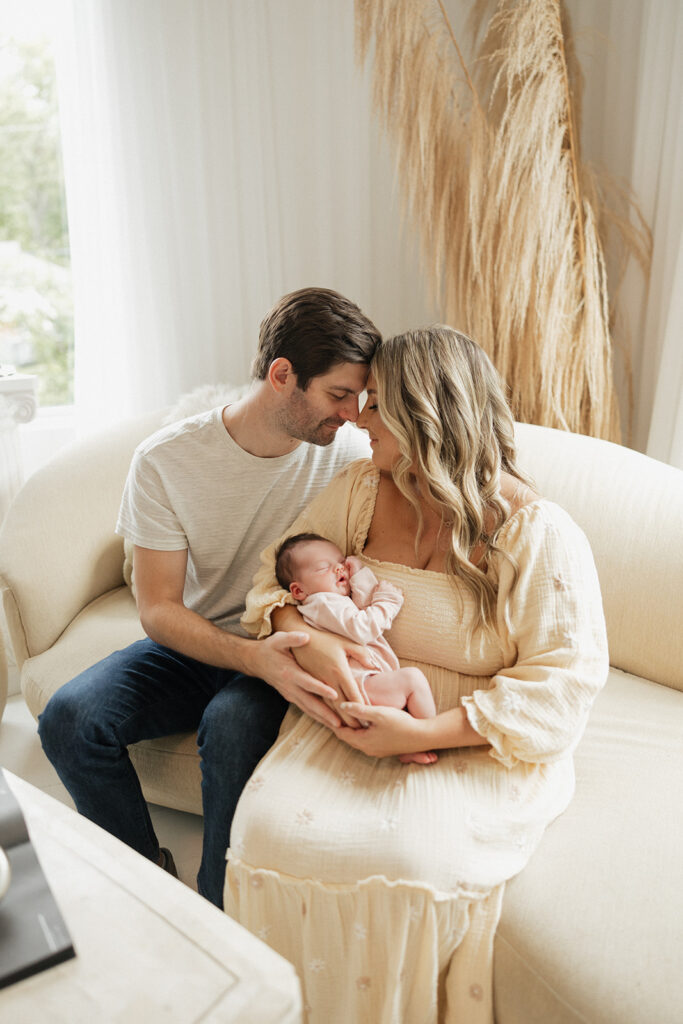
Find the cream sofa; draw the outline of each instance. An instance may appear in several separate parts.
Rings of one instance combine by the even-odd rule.
[[[518,426],[519,459],[544,495],[563,504],[590,537],[602,584],[612,663],[609,681],[597,701],[576,756],[577,792],[571,807],[551,827],[526,870],[508,885],[495,951],[495,1003],[497,1024],[675,1024],[683,1019],[683,823],[683,473],[621,447],[544,428]],[[58,687],[91,663],[142,635],[131,594],[123,579],[123,545],[113,532],[119,497],[134,445],[163,421],[159,414],[146,416],[66,450],[28,481],[11,509],[0,536],[0,580],[5,614],[27,704],[36,717]],[[150,801],[200,814],[200,775],[193,734],[136,745],[131,751]]]

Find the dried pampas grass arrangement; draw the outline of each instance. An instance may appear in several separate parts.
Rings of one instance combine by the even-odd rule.
[[[632,227],[628,207],[618,215],[606,202],[604,185],[580,159],[578,144],[580,74],[559,0],[499,0],[490,18],[490,0],[477,0],[472,13],[473,37],[482,36],[472,70],[468,69],[441,0],[356,0],[356,46],[362,64],[374,42],[373,99],[396,146],[397,169],[408,213],[420,232],[424,265],[446,322],[471,334],[485,348],[510,387],[515,418],[619,441],[619,412],[614,388],[612,334],[614,311],[609,305],[602,233],[617,226],[623,254],[634,253],[647,273],[650,235],[642,220]]]

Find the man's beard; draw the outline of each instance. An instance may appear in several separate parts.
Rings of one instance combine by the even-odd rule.
[[[312,444],[320,446],[329,446],[334,440],[338,429],[341,424],[337,421],[324,420],[316,424],[308,422],[304,423],[292,424],[291,422],[287,424],[288,433],[299,440]]]
[[[342,426],[345,421],[334,416],[321,421],[317,419],[310,409],[302,392],[295,392],[286,410],[281,413],[280,426],[292,437],[302,441],[320,446],[327,446],[333,442],[338,428]]]

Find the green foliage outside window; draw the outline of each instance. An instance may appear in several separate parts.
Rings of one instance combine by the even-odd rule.
[[[19,371],[38,374],[40,405],[67,404],[73,402],[73,308],[68,235],[63,185],[54,61],[48,39],[36,38],[29,41],[0,36],[0,361],[14,364]]]

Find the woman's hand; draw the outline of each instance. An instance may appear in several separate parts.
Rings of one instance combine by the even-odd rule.
[[[358,730],[340,726],[334,733],[349,745],[369,756],[382,757],[414,753],[427,750],[434,744],[430,737],[428,723],[435,719],[416,719],[407,712],[390,707],[365,705],[353,702],[344,702],[339,705],[340,712],[352,715],[364,727]]]
[[[339,706],[340,712],[354,716],[364,728],[356,730],[340,727],[335,730],[335,734],[349,745],[371,756],[382,757],[469,746],[489,746],[487,739],[476,732],[469,723],[464,707],[460,706],[438,714],[433,718],[417,719],[405,711],[382,706],[373,706],[350,702],[342,702]]]

